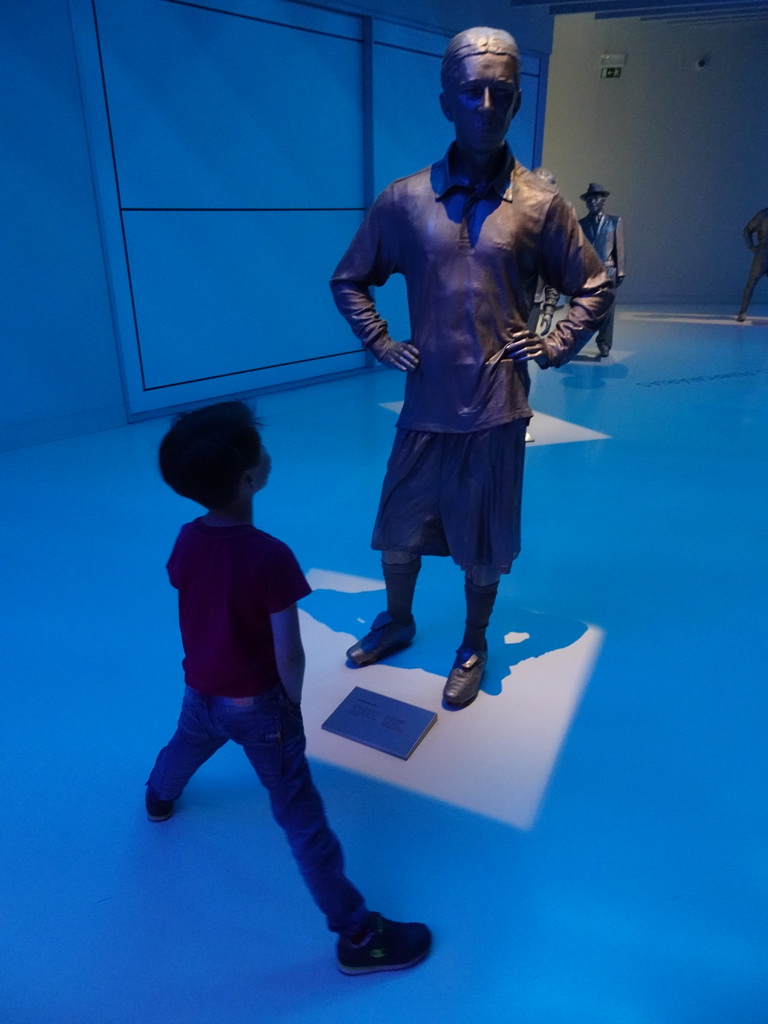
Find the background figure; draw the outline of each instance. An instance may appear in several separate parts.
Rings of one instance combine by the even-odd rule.
[[[556,309],[559,296],[557,289],[546,284],[543,279],[539,277],[531,313],[527,325],[529,332],[545,336],[551,328],[553,316]],[[552,186],[556,186],[556,179],[553,173],[542,165],[534,169],[533,173]],[[527,395],[531,390],[530,371],[525,363],[522,368],[527,376],[525,383]],[[525,443],[532,443],[535,439],[528,428],[525,434]]]
[[[594,247],[602,261],[615,287],[620,286],[625,275],[625,248],[623,222],[621,217],[603,214],[606,197],[611,193],[595,182],[589,184],[587,191],[579,197],[586,202],[589,213],[579,222],[587,238]],[[597,333],[596,342],[601,357],[607,357],[612,346],[615,308],[612,304]]]
[[[764,208],[756,213],[743,230],[744,239],[748,248],[753,254],[753,259],[747,283],[743,293],[740,310],[736,318],[738,322],[743,322],[757,282],[761,276],[768,275],[768,208]],[[757,235],[757,244],[753,240],[753,235]]]
[[[556,309],[559,296],[557,289],[549,285],[539,276],[531,314],[528,321],[528,329],[533,333],[545,336],[551,328],[553,316]],[[542,165],[534,169],[533,173],[552,186],[556,186],[556,179],[553,173]]]

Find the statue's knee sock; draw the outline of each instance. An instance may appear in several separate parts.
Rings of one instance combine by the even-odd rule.
[[[485,650],[487,646],[486,639],[486,632],[494,606],[499,586],[499,581],[483,586],[478,585],[465,577],[465,591],[467,610],[465,629],[462,647],[468,647],[474,650]]]
[[[393,620],[404,625],[409,624],[412,620],[412,604],[418,575],[421,568],[421,557],[417,556],[409,561],[393,563],[382,560],[383,573],[386,585],[387,601],[387,611]]]

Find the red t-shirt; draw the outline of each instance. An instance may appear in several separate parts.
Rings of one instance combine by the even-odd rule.
[[[270,615],[284,610],[312,591],[291,551],[283,542],[250,525],[210,527],[198,519],[182,527],[167,565],[170,581],[179,592],[179,619],[185,656],[183,662],[186,683],[201,694],[233,697],[257,695],[265,692],[280,681],[276,665]]]

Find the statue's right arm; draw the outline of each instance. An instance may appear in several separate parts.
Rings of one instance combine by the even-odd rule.
[[[331,280],[331,289],[336,305],[364,346],[383,364],[406,372],[415,369],[419,362],[418,351],[410,342],[397,342],[390,337],[387,322],[380,317],[368,288],[356,282]]]
[[[364,347],[384,364],[405,371],[414,370],[418,362],[418,350],[409,342],[396,342],[390,336],[387,322],[378,313],[370,290],[371,286],[382,286],[398,268],[397,249],[397,231],[392,222],[388,190],[384,191],[372,207],[333,274],[330,285],[336,305]]]

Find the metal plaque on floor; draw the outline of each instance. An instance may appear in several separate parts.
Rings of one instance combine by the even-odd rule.
[[[437,713],[356,686],[322,725],[323,729],[403,759],[408,759],[437,719]]]

